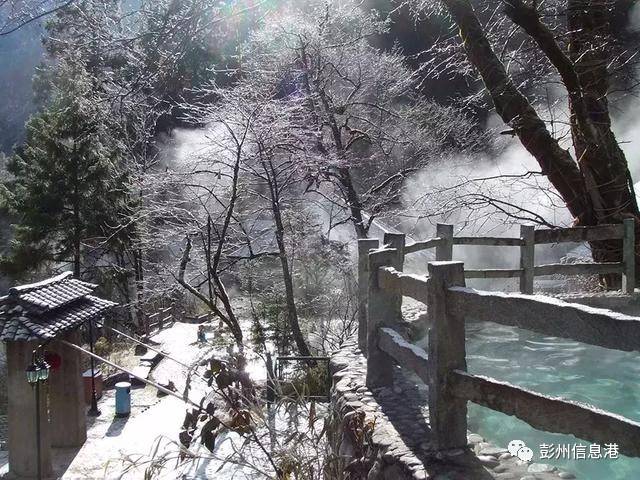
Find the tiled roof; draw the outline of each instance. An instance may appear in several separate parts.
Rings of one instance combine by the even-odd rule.
[[[16,287],[9,290],[9,295],[18,296],[20,304],[31,310],[37,310],[44,312],[57,308],[74,301],[93,292],[97,285],[81,281],[73,278],[71,272],[66,272],[58,276],[38,283]]]
[[[97,286],[71,277],[71,271],[38,283],[12,288],[7,296],[0,298],[0,341],[26,341],[53,338],[64,331],[76,328],[89,319],[98,318],[107,310],[116,305],[116,303],[90,295]]]

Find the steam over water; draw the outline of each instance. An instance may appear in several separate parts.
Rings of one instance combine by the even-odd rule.
[[[483,322],[467,324],[467,359],[469,372],[485,375],[542,393],[582,402],[622,415],[634,421],[640,421],[640,354],[616,351],[588,345],[556,337],[547,337],[521,329]],[[620,455],[618,459],[540,459],[540,444],[585,444],[588,455],[590,442],[570,436],[538,431],[518,419],[469,403],[469,429],[482,435],[491,442],[504,447],[513,439],[523,440],[534,452],[534,462],[547,463],[572,472],[580,479],[591,480],[630,480],[640,478],[640,459],[632,459]]]

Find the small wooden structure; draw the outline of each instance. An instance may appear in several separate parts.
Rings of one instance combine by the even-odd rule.
[[[462,262],[438,261],[427,264],[429,277],[402,273],[402,260],[410,247],[405,247],[403,235],[385,235],[385,248],[371,250],[373,243],[369,240],[360,240],[360,284],[367,284],[366,297],[359,300],[366,306],[364,323],[360,323],[360,346],[367,356],[367,385],[371,390],[392,384],[395,365],[410,369],[429,386],[429,411],[433,445],[440,450],[467,446],[467,405],[468,401],[517,417],[538,429],[561,433],[569,433],[586,440],[602,443],[618,442],[621,454],[640,457],[640,423],[582,403],[548,396],[494,379],[468,373],[466,365],[465,322],[468,318],[524,328],[549,336],[562,337],[607,348],[628,351],[640,351],[640,318],[562,301],[544,296],[480,291],[465,287],[465,270]],[[427,305],[429,334],[428,350],[424,350],[404,339],[400,333],[402,296],[409,296]],[[630,282],[633,277],[633,257],[625,254],[625,262],[616,269],[623,272]],[[439,255],[450,257],[452,241],[439,241],[451,235],[438,238]],[[602,239],[603,229],[579,234],[584,239]],[[568,233],[559,231],[554,238],[575,238],[576,229],[568,229]],[[618,232],[631,235],[626,226]],[[539,237],[548,240],[551,234],[545,233]]]
[[[12,288],[6,296],[0,298],[0,340],[6,343],[8,382],[8,439],[10,472],[13,476],[32,478],[37,475],[38,467],[36,457],[36,404],[33,388],[26,380],[25,369],[31,363],[32,351],[44,344],[46,350],[58,354],[61,360],[59,368],[50,372],[49,380],[40,388],[44,390],[40,403],[40,425],[41,471],[44,478],[52,476],[51,447],[79,447],[86,441],[86,408],[84,400],[80,353],[59,340],[76,345],[81,343],[79,327],[86,322],[100,319],[115,303],[91,295],[96,285],[73,278],[71,272],[65,273],[41,282]]]

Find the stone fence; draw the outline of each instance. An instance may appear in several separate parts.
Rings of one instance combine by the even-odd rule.
[[[465,272],[462,262],[438,261],[427,264],[429,277],[402,273],[405,252],[404,235],[388,233],[385,237],[385,247],[378,250],[372,240],[360,240],[360,285],[366,285],[366,290],[362,289],[360,301],[365,308],[365,323],[360,324],[359,345],[367,357],[366,385],[371,390],[391,385],[395,364],[412,371],[428,386],[429,421],[433,446],[438,452],[467,446],[467,405],[468,401],[520,418],[535,428],[552,432],[572,434],[585,440],[600,443],[618,442],[620,453],[630,456],[640,456],[640,424],[626,418],[577,402],[547,396],[491,378],[467,373],[465,346],[465,318],[525,328],[549,336],[562,337],[607,348],[640,352],[640,319],[612,312],[541,296],[477,291],[465,287]],[[402,296],[408,296],[427,305],[429,333],[428,352],[405,340],[400,332]],[[532,229],[522,241],[529,246],[536,241],[565,240],[600,240],[615,235],[633,240],[633,231],[626,222],[624,227],[610,226],[587,229],[567,229],[537,234]],[[430,246],[435,246],[439,257],[451,255],[452,237],[448,234],[428,241]],[[633,257],[625,254],[624,261],[616,268],[626,276],[628,286],[633,278]],[[525,267],[519,273],[528,285],[532,262],[530,252],[523,255]],[[467,237],[457,243],[475,244]],[[503,244],[503,239],[492,239],[494,245]],[[439,226],[439,236],[446,229]]]
[[[635,227],[634,218],[624,219],[622,224],[603,225],[588,227],[560,228],[536,228],[531,225],[520,225],[520,238],[491,237],[487,236],[475,237],[454,236],[453,225],[438,224],[436,232],[437,237],[407,245],[403,242],[401,248],[401,256],[435,248],[437,261],[453,261],[453,245],[511,247],[520,247],[520,269],[487,269],[465,270],[465,278],[520,278],[520,293],[533,294],[533,280],[535,276],[558,274],[573,275],[596,274],[622,274],[622,290],[632,294],[635,284]],[[574,242],[594,242],[607,240],[621,240],[622,262],[614,262],[535,265],[535,245]],[[364,260],[369,249],[378,248],[378,241],[366,239],[360,242],[360,258]],[[367,266],[363,263],[359,266],[363,269]],[[394,244],[394,249],[401,246]]]

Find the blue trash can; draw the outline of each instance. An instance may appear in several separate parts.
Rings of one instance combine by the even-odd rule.
[[[120,382],[115,384],[116,394],[115,398],[116,402],[115,413],[117,417],[125,417],[129,416],[131,408],[131,383],[127,382]]]

